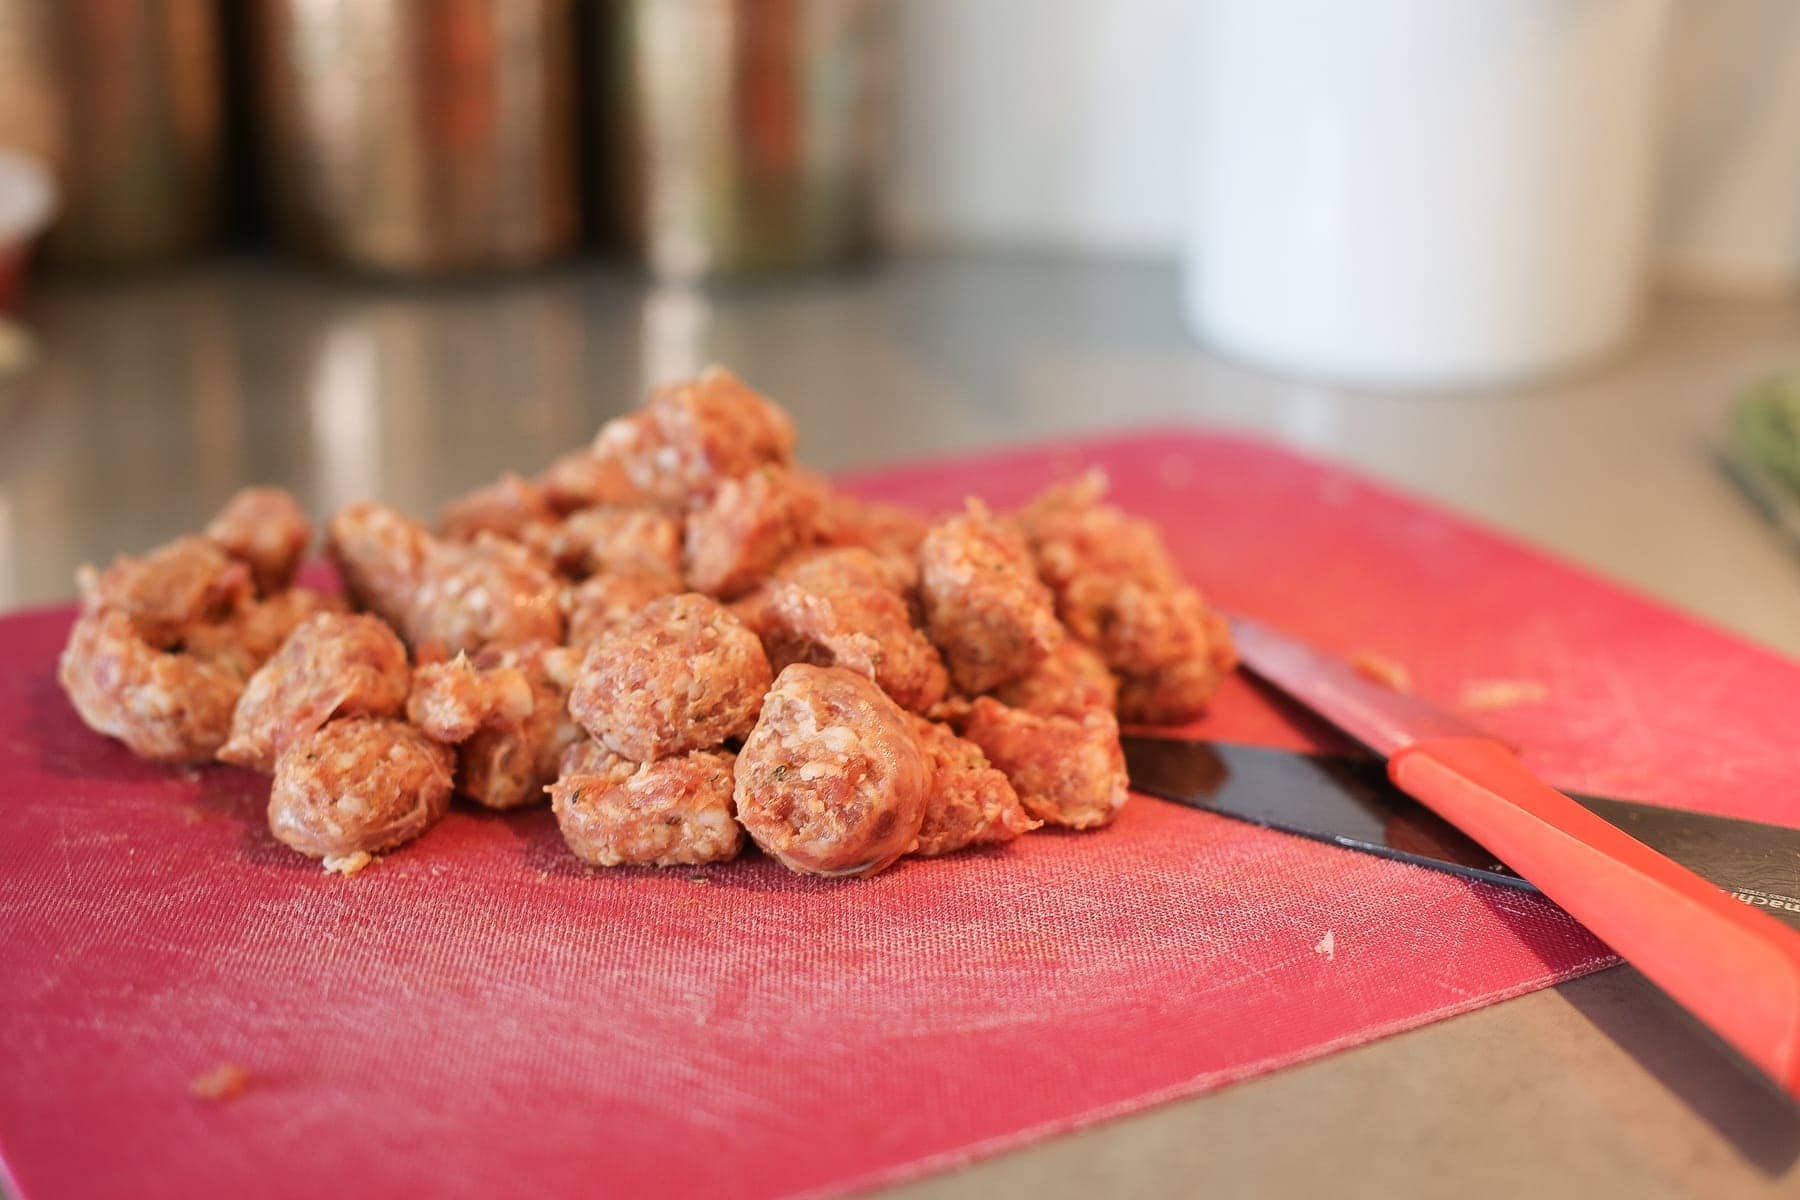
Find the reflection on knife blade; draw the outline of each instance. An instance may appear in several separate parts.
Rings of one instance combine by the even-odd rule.
[[[1391,785],[1382,762],[1372,757],[1310,755],[1261,747],[1128,735],[1124,741],[1132,787],[1140,792],[1281,831],[1510,886],[1531,889],[1531,885],[1458,830]],[[1584,807],[1749,904],[1800,930],[1800,830],[1571,793]]]

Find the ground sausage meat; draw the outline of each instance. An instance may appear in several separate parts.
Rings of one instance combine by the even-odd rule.
[[[458,747],[458,793],[490,809],[509,809],[543,801],[545,787],[556,779],[563,754],[571,746],[588,740],[587,734],[568,712],[568,698],[581,661],[578,651],[541,644],[484,653],[476,662],[494,671],[520,673],[530,689],[531,711],[518,721],[491,721]]]
[[[1025,811],[1014,788],[1005,775],[991,765],[978,746],[958,736],[947,726],[915,716],[912,725],[931,763],[933,781],[914,853],[926,857],[945,855],[970,846],[1008,842],[1041,824]]]
[[[970,499],[965,512],[946,519],[933,527],[920,546],[920,595],[928,633],[942,651],[953,680],[966,693],[984,692],[1026,673],[1064,638],[1050,591],[1038,577],[1030,553],[1017,529],[995,518],[981,501]]]
[[[656,599],[678,594],[684,590],[678,577],[655,572],[628,572],[595,575],[563,591],[562,602],[567,618],[567,645],[585,649]]]
[[[358,607],[380,614],[404,634],[404,618],[423,580],[426,549],[430,536],[424,527],[389,507],[363,501],[346,506],[333,515],[327,525],[327,553],[337,566],[348,594]]]
[[[218,754],[220,760],[267,773],[288,745],[336,718],[352,716],[383,717],[399,713],[406,702],[410,680],[405,648],[387,625],[373,616],[322,612],[301,625],[248,681],[231,722],[231,736]]]
[[[1181,584],[1157,533],[1146,523],[1100,501],[1105,479],[1092,472],[1078,482],[1054,488],[1037,498],[1019,516],[1031,539],[1042,574],[1055,591],[1063,619],[1074,634],[1095,647],[1114,670],[1148,670],[1174,661],[1181,652],[1182,626],[1195,614],[1177,611],[1197,607],[1182,597],[1193,592]]]
[[[708,749],[749,732],[771,678],[769,663],[756,636],[716,600],[689,592],[655,601],[589,649],[569,701],[569,710],[590,733],[627,759],[641,763],[695,749]]]
[[[783,566],[771,581],[733,607],[758,632],[776,669],[793,662],[840,666],[871,677],[903,707],[921,713],[943,699],[948,689],[948,674],[934,645],[912,622],[910,607],[884,560],[863,548],[842,548],[811,553]]]
[[[75,624],[59,661],[58,680],[81,718],[91,729],[118,739],[141,757],[170,762],[204,762],[212,759],[229,734],[233,711],[244,686],[242,677],[233,667],[194,655],[162,651],[145,641],[124,611],[106,610],[82,616]]]
[[[528,541],[564,573],[580,579],[597,573],[652,573],[678,577],[682,569],[682,521],[659,508],[643,506],[603,506],[576,511],[559,524],[538,530]]]
[[[348,601],[292,586],[312,530],[291,494],[267,487],[238,492],[202,533],[77,575],[83,602],[57,673],[81,718],[147,757],[188,763],[219,759],[275,774],[269,825],[282,840],[347,874],[438,820],[453,793],[498,810],[553,798],[558,822],[575,853],[595,864],[714,862],[736,855],[746,829],[769,854],[797,872],[849,876],[879,871],[903,854],[937,855],[1014,838],[1044,822],[1082,829],[1110,822],[1128,795],[1117,721],[1180,722],[1201,711],[1235,661],[1226,624],[1183,579],[1155,529],[1105,503],[1099,475],[1049,491],[1013,517],[997,517],[978,501],[932,525],[906,510],[840,494],[794,463],[793,421],[727,370],[670,385],[532,478],[508,474],[445,505],[438,533],[386,506],[354,503],[330,518],[327,542]]]
[[[406,702],[406,718],[434,739],[449,744],[465,742],[484,726],[516,724],[530,716],[534,706],[533,692],[523,672],[514,667],[477,668],[465,654],[448,661],[422,664],[414,668],[411,689]]]
[[[557,514],[534,484],[516,474],[506,473],[494,482],[466,493],[448,502],[439,510],[438,523],[441,536],[456,541],[467,541],[484,532],[511,539],[518,539],[530,528],[555,522]]]
[[[282,488],[256,487],[239,490],[207,527],[204,535],[232,558],[245,564],[251,572],[258,593],[266,597],[291,586],[312,538],[312,526],[295,498]]]
[[[343,508],[330,522],[328,548],[356,602],[388,621],[410,647],[440,646],[449,652],[473,652],[490,645],[520,645],[533,641],[561,642],[563,629],[558,580],[545,562],[526,548],[483,531],[466,544],[438,539],[393,510],[369,503]]]
[[[1223,679],[1236,667],[1236,653],[1224,618],[1209,610],[1187,627],[1187,656],[1146,672],[1120,672],[1117,712],[1122,720],[1141,724],[1178,724],[1193,720],[1207,708]]]
[[[353,718],[334,721],[297,739],[277,760],[268,810],[269,828],[277,839],[305,855],[329,860],[389,849],[423,834],[447,812],[452,792],[452,751],[401,720]]]
[[[1226,626],[1180,576],[1154,526],[1101,501],[1106,481],[1096,472],[1074,483],[1054,488],[1034,500],[1019,514],[1043,577],[1055,593],[1059,614],[1072,634],[1095,647],[1121,681],[1119,716],[1126,721],[1170,724],[1198,717],[1235,659]]]
[[[1116,710],[1120,685],[1096,651],[1073,637],[1066,637],[1028,673],[993,690],[994,697],[1007,705],[1043,715],[1059,715],[1078,719],[1090,709]]]
[[[187,652],[229,667],[246,679],[267,661],[298,626],[318,613],[346,611],[342,598],[295,586],[262,599],[248,601],[222,622],[188,628],[181,644]]]
[[[191,626],[223,620],[251,597],[253,586],[250,571],[208,539],[191,536],[176,539],[140,557],[120,556],[103,572],[84,566],[76,574],[84,614],[109,609],[124,612],[148,644],[165,650],[177,644]]]
[[[695,379],[657,389],[640,410],[609,422],[597,436],[594,448],[598,456],[617,462],[636,488],[658,503],[682,506],[711,495],[723,481],[741,476],[764,464],[790,465],[796,438],[788,415],[724,368],[711,367]]]
[[[437,643],[452,652],[472,652],[494,646],[515,646],[537,641],[560,643],[563,633],[559,580],[542,560],[522,546],[480,533],[468,544],[433,543],[427,550],[423,580],[405,626],[418,644]]]
[[[558,825],[568,846],[581,860],[603,867],[694,865],[731,860],[739,853],[743,835],[732,815],[733,755],[725,751],[695,751],[645,764],[633,763],[591,743],[566,756],[570,766],[549,789]]]
[[[835,588],[875,589],[894,593],[907,602],[907,610],[914,624],[920,623],[915,594],[918,580],[917,556],[910,556],[912,561],[904,562],[897,556],[860,547],[824,547],[815,545],[798,550],[782,561],[770,574],[771,582],[794,582],[814,589]]]
[[[585,447],[559,457],[540,473],[533,481],[552,510],[561,516],[585,508],[604,505],[630,506],[647,502],[649,498],[635,486],[617,459],[596,455],[591,448]]]
[[[1089,711],[1078,720],[1059,716],[1043,716],[1008,707],[986,696],[975,701],[964,733],[1012,783],[1027,811],[1047,823],[1079,829],[1094,828],[1111,822],[1128,797],[1127,776],[1115,718],[1103,710]]]
[[[829,546],[859,546],[883,555],[908,560],[914,559],[929,529],[927,521],[911,510],[890,504],[862,500],[843,492],[829,491],[824,496],[815,523],[815,537],[819,544]]]
[[[684,554],[689,588],[728,599],[748,590],[792,551],[808,543],[821,494],[816,484],[799,472],[766,466],[739,478],[724,481],[706,504],[690,513],[686,522]]]
[[[762,850],[797,872],[825,876],[865,875],[879,871],[916,846],[932,785],[931,766],[906,713],[866,677],[841,668],[794,664],[783,670],[763,703],[762,714],[736,760],[735,802],[739,821]]]

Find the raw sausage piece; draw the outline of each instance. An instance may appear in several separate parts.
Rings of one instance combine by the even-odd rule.
[[[743,835],[732,815],[733,755],[725,751],[697,751],[640,765],[595,746],[598,753],[570,754],[571,766],[550,788],[553,808],[564,839],[577,858],[604,867],[693,865],[730,860],[738,855]]]
[[[588,736],[582,736],[566,748],[559,762],[558,778],[582,774],[593,774],[604,770],[619,757],[601,743]]]
[[[563,455],[546,467],[533,481],[550,507],[560,515],[595,506],[630,506],[648,503],[650,499],[634,485],[617,459],[597,455],[589,445]]]
[[[569,701],[569,710],[590,733],[628,760],[642,762],[697,749],[708,749],[749,732],[771,680],[770,666],[758,638],[716,600],[689,592],[655,601],[589,649]]]
[[[914,853],[924,857],[945,855],[970,846],[1008,842],[1042,824],[1027,813],[1008,778],[990,764],[978,746],[958,736],[946,726],[915,716],[912,725],[931,763],[933,780]]]
[[[945,725],[954,731],[960,731],[967,722],[973,701],[968,697],[952,694],[932,706],[921,715],[930,721]]]
[[[913,562],[930,527],[926,520],[910,510],[886,503],[865,501],[842,492],[827,491],[815,522],[815,537],[819,544],[827,546],[861,546],[882,555]]]
[[[1056,617],[1051,592],[1038,577],[1028,548],[1018,530],[996,519],[979,500],[970,499],[964,513],[946,519],[933,527],[920,546],[920,595],[928,633],[943,653],[953,680],[964,693],[981,693],[1026,673],[1062,640],[1064,633]]]
[[[411,637],[407,628],[407,614],[423,581],[427,544],[432,540],[424,527],[390,507],[361,501],[342,508],[330,518],[327,527],[327,553],[337,567],[348,594],[357,607],[375,612],[405,637]]]
[[[1073,637],[1066,638],[1027,674],[993,690],[994,697],[1008,706],[1044,715],[1066,716],[1078,719],[1090,709],[1116,710],[1120,685],[1096,651]]]
[[[447,812],[452,792],[452,751],[401,720],[371,718],[336,720],[293,741],[276,762],[268,812],[269,829],[278,840],[305,855],[329,860],[388,849],[421,835]]]
[[[246,680],[269,659],[298,626],[320,612],[345,612],[346,606],[342,598],[295,586],[262,599],[248,601],[222,622],[189,627],[181,644],[187,653],[227,666]]]
[[[563,591],[562,602],[567,618],[567,644],[571,647],[585,649],[656,599],[678,594],[684,590],[679,578],[658,573],[634,572],[595,575]]]
[[[527,541],[566,574],[580,579],[598,573],[646,573],[680,577],[682,560],[682,522],[661,509],[646,506],[584,508],[570,515],[559,525],[545,526]]]
[[[591,446],[593,456],[626,479],[632,489],[651,503],[683,509],[690,500],[688,483],[674,473],[675,454],[646,406],[606,421],[597,432]]]
[[[244,563],[252,574],[258,594],[266,597],[290,587],[312,539],[312,525],[291,493],[275,487],[253,487],[238,491],[205,529],[205,536],[232,558]]]
[[[1189,648],[1185,657],[1145,673],[1122,672],[1119,677],[1118,713],[1121,720],[1142,724],[1178,724],[1193,720],[1204,711],[1224,679],[1238,664],[1226,621],[1215,612],[1207,612],[1189,627]]]
[[[489,647],[521,646],[536,641],[561,643],[564,626],[559,600],[561,582],[539,557],[522,546],[482,533],[466,544],[432,541],[427,545],[421,582],[401,631],[413,645],[437,642],[451,652],[476,652]]]
[[[438,523],[441,536],[454,541],[471,541],[477,533],[485,532],[509,539],[519,539],[528,528],[553,523],[558,515],[534,484],[510,471],[494,482],[475,489],[449,501],[439,510]]]
[[[776,669],[793,662],[841,666],[871,677],[903,707],[922,713],[944,698],[949,679],[939,654],[928,638],[912,624],[910,608],[886,562],[865,548],[844,548],[813,552],[781,567],[771,582],[733,607],[760,635]]]
[[[725,369],[714,366],[695,379],[654,390],[642,409],[607,423],[595,438],[594,453],[618,463],[638,489],[659,503],[681,506],[710,496],[724,480],[741,476],[764,464],[791,465],[795,440],[794,426],[786,413]]]
[[[82,616],[76,622],[59,661],[58,680],[85,724],[96,731],[118,739],[140,757],[171,762],[203,762],[211,760],[229,733],[233,710],[243,689],[243,678],[232,667],[193,655],[163,652],[145,641],[124,611],[110,609]]]
[[[646,404],[682,464],[694,478],[724,479],[739,476],[762,464],[792,465],[797,438],[793,422],[785,410],[745,384],[736,374],[721,366],[711,365],[690,381],[658,390]]]
[[[1109,581],[1104,599],[1093,599],[1103,589],[1088,580],[1073,585],[1066,594],[1094,614],[1090,624],[1095,636],[1082,638],[1097,648],[1113,670],[1121,676],[1146,674],[1200,657],[1213,657],[1212,643],[1217,639],[1229,650],[1229,634],[1191,587],[1155,578],[1120,576]]]
[[[1044,716],[1009,708],[986,696],[975,700],[964,736],[981,748],[991,763],[1009,778],[1027,812],[1048,823],[1084,830],[1109,823],[1124,805],[1128,795],[1127,776],[1115,718],[1104,710],[1091,710],[1078,720],[1059,716]]]
[[[871,589],[895,593],[908,603],[909,620],[917,624],[918,612],[912,603],[918,580],[916,554],[904,562],[897,556],[863,547],[832,547],[813,546],[799,549],[782,561],[771,573],[770,582],[791,582],[813,590],[840,589]]]
[[[534,705],[533,693],[525,674],[512,666],[480,670],[464,654],[446,662],[426,663],[414,667],[411,689],[406,701],[406,718],[435,740],[449,744],[465,742],[484,726],[515,724],[531,716]]]
[[[794,871],[827,877],[876,873],[916,846],[932,785],[931,766],[906,713],[866,677],[841,668],[794,664],[783,671],[764,701],[761,716],[739,754],[736,769],[735,801],[739,822],[763,850]]]
[[[1021,512],[1020,519],[1034,550],[1040,573],[1056,595],[1059,614],[1071,633],[1095,647],[1121,681],[1119,715],[1122,720],[1160,723],[1184,721],[1200,715],[1235,658],[1226,626],[1180,576],[1155,527],[1100,501],[1106,481],[1095,471],[1079,480],[1044,492]]]
[[[836,593],[812,590],[802,585],[783,584],[773,591],[772,656],[784,663],[797,661],[846,667],[873,679],[898,702],[911,711],[924,712],[943,699],[948,689],[948,676],[940,656],[923,633],[911,625],[904,600],[896,593],[874,590]]]
[[[557,778],[560,762],[568,747],[589,740],[586,733],[569,713],[567,700],[581,661],[579,651],[539,644],[482,653],[476,664],[503,672],[518,672],[530,688],[531,712],[520,720],[490,722],[458,747],[458,793],[490,809],[509,809],[544,801],[546,787]]]
[[[88,614],[111,608],[127,614],[141,637],[154,648],[167,649],[176,645],[190,627],[224,619],[253,594],[250,570],[205,538],[186,535],[139,557],[119,556],[104,572],[85,565],[76,572],[82,612]]]
[[[685,557],[688,586],[694,590],[729,599],[749,589],[795,549],[808,543],[820,499],[818,484],[803,473],[766,466],[740,478],[725,480],[708,503],[688,515],[685,534]]]
[[[374,616],[322,612],[301,625],[247,683],[231,722],[231,737],[217,754],[220,760],[267,773],[288,745],[338,717],[358,716],[381,717],[399,713],[406,702],[410,679],[405,648],[389,627]]]
[[[1114,671],[1146,671],[1172,662],[1185,651],[1183,625],[1203,611],[1191,589],[1181,582],[1156,530],[1148,524],[1099,501],[1106,483],[1098,473],[1090,473],[1077,482],[1053,488],[1033,501],[1019,515],[1037,556],[1040,571],[1055,592],[1063,620],[1076,636],[1096,647]]]
[[[355,504],[342,509],[329,523],[328,549],[356,602],[389,622],[407,644],[417,649],[436,643],[451,653],[477,651],[489,645],[520,645],[533,641],[561,642],[563,629],[557,577],[538,556],[520,545],[480,532],[467,544],[438,539],[394,510],[372,504]]]

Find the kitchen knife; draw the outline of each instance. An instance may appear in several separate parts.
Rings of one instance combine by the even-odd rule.
[[[1800,1096],[1800,934],[1731,896],[1537,778],[1507,746],[1425,701],[1374,683],[1337,659],[1249,620],[1232,619],[1232,633],[1245,667],[1386,759],[1389,780],[1490,851],[1572,915],[1791,1094]]]
[[[1394,787],[1381,760],[1364,756],[1306,754],[1264,747],[1156,736],[1128,735],[1122,739],[1132,787],[1142,793],[1269,828],[1494,883],[1535,891],[1532,885],[1466,835]],[[1580,805],[1748,904],[1800,930],[1800,830],[1570,792]]]

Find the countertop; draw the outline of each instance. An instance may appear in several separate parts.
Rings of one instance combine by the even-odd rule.
[[[373,284],[260,261],[235,261],[144,278],[48,281],[33,298],[36,364],[0,388],[0,609],[67,597],[74,566],[195,528],[238,486],[256,480],[292,487],[316,514],[354,498],[377,497],[420,512],[504,469],[533,470],[636,401],[648,381],[723,361],[794,410],[810,463],[834,470],[1103,429],[1186,421],[1245,430],[1349,463],[1546,547],[1782,653],[1800,656],[1800,560],[1746,505],[1712,462],[1707,447],[1732,390],[1761,371],[1800,364],[1800,303],[1666,297],[1633,346],[1609,362],[1541,385],[1470,395],[1362,393],[1286,379],[1221,360],[1190,341],[1179,321],[1175,272],[1165,264],[960,256],[918,259],[798,284],[702,292],[654,288],[621,273],[586,265],[494,283],[415,287]],[[1219,1194],[1708,1197],[1800,1194],[1800,1115],[1725,1058],[1631,970],[1623,968],[900,1188],[909,1197]]]

